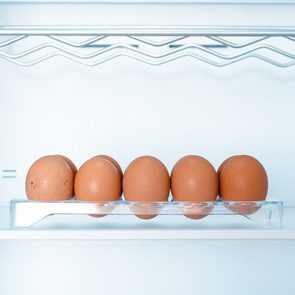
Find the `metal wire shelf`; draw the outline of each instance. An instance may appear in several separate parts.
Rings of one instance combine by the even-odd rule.
[[[232,27],[228,26],[204,27],[196,26],[160,27],[104,26],[12,26],[8,27],[0,26],[0,58],[21,66],[32,66],[52,58],[60,56],[87,66],[95,66],[118,57],[124,56],[152,65],[159,65],[187,57],[218,67],[222,67],[252,58],[265,62],[277,67],[286,68],[295,65],[295,27]]]

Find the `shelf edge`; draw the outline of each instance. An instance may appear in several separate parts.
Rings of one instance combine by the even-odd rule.
[[[6,230],[0,230],[0,240],[295,240],[295,230],[291,229],[253,230],[183,230],[185,229],[177,230],[114,230],[62,230],[14,230],[8,229]]]

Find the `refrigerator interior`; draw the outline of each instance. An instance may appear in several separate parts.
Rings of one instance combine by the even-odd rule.
[[[1,172],[0,187],[1,216],[0,221],[0,294],[75,294],[100,292],[104,294],[149,294],[153,293],[188,294],[236,294],[262,293],[275,294],[284,290],[284,294],[293,294],[295,287],[291,268],[295,264],[293,203],[295,192],[293,176],[295,141],[294,118],[295,100],[294,66],[289,66],[295,61],[295,3],[291,1],[208,1],[154,1],[150,3],[142,1],[58,2],[0,1],[0,30],[8,30],[10,34],[0,34],[0,130],[1,142],[0,165]],[[106,154],[116,158],[124,170],[133,159],[141,155],[150,154],[162,160],[170,171],[178,159],[185,155],[196,154],[204,156],[217,168],[224,159],[235,154],[250,154],[259,159],[267,169],[269,180],[268,199],[284,201],[283,229],[258,229],[248,220],[239,216],[211,216],[199,221],[189,220],[182,216],[160,216],[150,221],[143,221],[131,216],[108,216],[98,220],[89,216],[50,216],[31,228],[25,229],[13,229],[9,227],[9,200],[25,198],[24,180],[28,169],[34,160],[46,154],[65,154],[79,166],[93,155]],[[256,33],[262,28],[275,27],[280,32],[289,29],[293,35],[258,36],[222,36],[222,33],[233,28],[247,28]],[[193,28],[204,28],[221,33],[218,37],[241,46],[231,47],[204,36],[189,36],[181,38],[181,30],[188,31]],[[168,31],[167,35],[133,37],[132,33],[141,30],[152,32]],[[172,51],[196,40],[199,46],[171,54]],[[119,35],[99,39],[99,27],[103,32],[120,31]],[[76,30],[78,36],[63,36],[62,30]],[[156,55],[170,53],[163,58],[153,58],[137,50]],[[236,57],[229,59],[217,57],[211,51]],[[196,59],[193,54],[199,55],[217,66]],[[148,45],[143,40],[152,43],[168,43],[161,46]],[[70,46],[85,42],[87,46]],[[94,54],[105,48],[105,53]],[[84,54],[94,56],[86,59]]]

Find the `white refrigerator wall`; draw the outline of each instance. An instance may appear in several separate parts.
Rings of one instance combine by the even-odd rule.
[[[269,198],[292,201],[295,191],[293,179],[295,141],[294,118],[295,100],[294,68],[280,69],[252,58],[224,68],[216,68],[187,57],[161,66],[150,66],[126,57],[120,57],[95,67],[86,67],[60,57],[56,57],[31,67],[19,67],[1,58],[0,101],[0,130],[1,142],[0,167],[2,174],[0,181],[0,192],[1,202],[6,202],[13,198],[25,198],[24,185],[25,175],[30,164],[40,156],[57,153],[68,155],[78,166],[95,154],[108,154],[117,159],[124,169],[134,157],[146,154],[151,154],[161,159],[170,170],[179,158],[188,154],[199,154],[209,159],[216,168],[227,157],[234,154],[250,154],[258,158],[265,166],[268,172],[270,185]],[[195,4],[93,4],[0,3],[0,25],[204,25],[294,25],[295,5]],[[31,46],[32,38],[11,45],[11,53],[18,53]],[[17,178],[4,178],[3,170],[16,170]]]
[[[0,170],[17,170],[17,178],[0,178],[0,203],[16,198],[25,198],[24,181],[28,166],[41,155],[58,153],[68,155],[78,166],[95,154],[110,154],[125,168],[132,159],[143,154],[151,154],[161,159],[170,170],[179,158],[187,154],[199,154],[209,159],[217,167],[228,156],[241,153],[253,154],[262,162],[268,171],[270,186],[269,197],[289,201],[294,201],[295,131],[294,67],[282,69],[251,59],[223,68],[214,68],[188,57],[160,66],[149,66],[123,56],[95,67],[81,66],[60,56],[31,67],[19,67],[0,58]],[[44,229],[17,230],[19,239],[0,242],[0,295],[75,294],[183,294],[188,295],[247,294],[293,295],[295,290],[294,271],[294,240],[193,240],[166,240],[165,234],[160,240],[50,240],[50,232],[59,232],[49,221]],[[0,0],[0,25],[245,25],[295,25],[295,4],[245,4],[91,4],[7,3]],[[62,229],[85,232],[93,230],[111,232],[113,223],[110,215],[101,227],[100,221],[91,221],[92,228],[59,221]],[[149,223],[137,220],[133,228],[124,228],[124,221],[118,229],[128,232],[144,229],[149,233],[159,229],[163,216]],[[29,38],[11,48],[13,53],[19,52],[31,44]],[[191,227],[197,231],[206,230],[207,219]],[[35,235],[36,240],[23,240],[29,231]],[[169,226],[163,232],[169,233]]]
[[[140,294],[144,295],[157,294],[187,295],[202,294],[209,295],[218,294],[222,295],[275,294],[293,295],[295,287],[292,270],[295,262],[295,256],[290,255],[294,250],[294,242],[270,241],[167,241],[101,241],[97,242],[89,241],[71,241],[67,243],[59,241],[23,241],[1,242],[4,250],[0,252],[1,266],[1,279],[0,290],[3,295],[69,294],[73,295],[88,294],[103,294],[107,295],[120,294]]]

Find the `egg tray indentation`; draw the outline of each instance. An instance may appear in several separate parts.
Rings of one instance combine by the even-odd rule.
[[[36,223],[49,215],[58,214],[101,215],[143,215],[147,216],[152,215],[184,215],[194,219],[198,219],[207,215],[242,215],[254,222],[257,226],[267,228],[279,228],[282,226],[283,206],[283,202],[279,201],[266,201],[226,202],[219,201],[211,202],[176,202],[172,201],[166,202],[127,202],[122,200],[114,202],[89,202],[73,200],[65,201],[56,201],[46,202],[22,200],[12,200],[10,203],[10,221],[11,227],[28,227]]]

